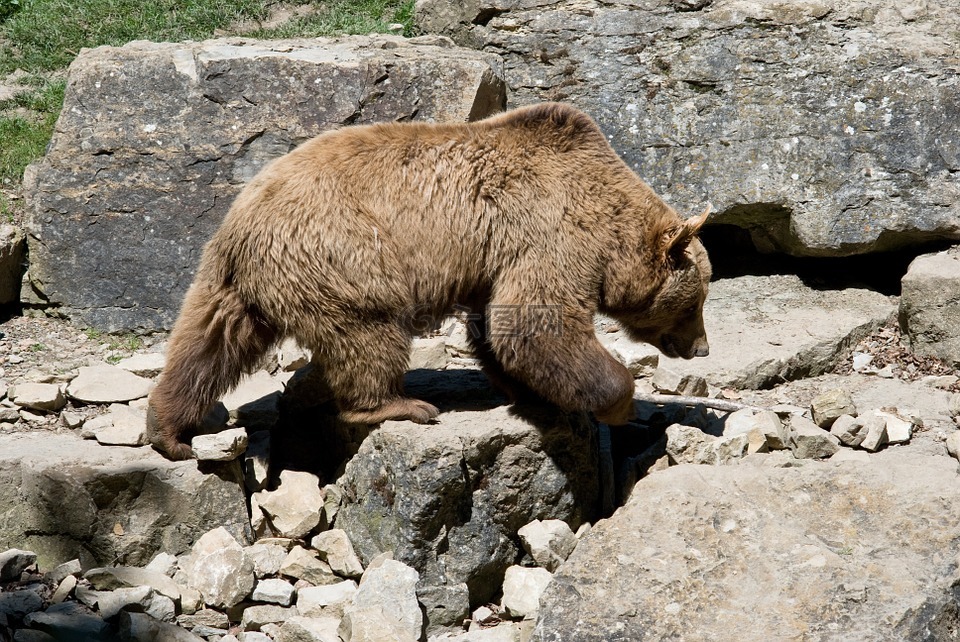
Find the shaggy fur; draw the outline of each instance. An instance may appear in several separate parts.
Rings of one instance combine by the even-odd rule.
[[[431,404],[404,396],[402,384],[413,333],[428,318],[439,320],[458,304],[484,316],[475,346],[491,379],[517,396],[531,392],[569,410],[592,410],[599,420],[618,425],[632,417],[633,378],[595,339],[593,317],[598,310],[620,320],[634,338],[654,344],[667,355],[690,358],[708,353],[701,312],[711,272],[708,258],[696,235],[707,214],[685,222],[621,161],[591,118],[564,104],[546,104],[515,110],[472,124],[395,123],[345,128],[318,136],[266,167],[241,193],[207,247],[170,339],[165,373],[149,400],[150,441],[171,459],[191,456],[188,438],[206,412],[279,338],[292,337],[313,352],[313,360],[346,420],[373,424],[390,418],[427,422],[439,413]],[[536,325],[542,312],[548,317],[543,328]]]

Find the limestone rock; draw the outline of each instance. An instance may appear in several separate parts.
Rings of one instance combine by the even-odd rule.
[[[129,357],[122,359],[116,363],[117,367],[131,372],[139,376],[147,378],[153,378],[160,374],[165,366],[166,360],[164,354],[156,352],[139,352]]]
[[[960,535],[960,502],[946,500],[957,496],[958,463],[947,456],[911,455],[901,450],[870,455],[870,462],[851,465],[807,461],[800,467],[785,468],[764,466],[710,467],[677,466],[640,480],[629,502],[611,517],[596,524],[546,587],[533,640],[540,642],[566,640],[729,639],[732,630],[744,642],[801,639],[812,631],[851,640],[922,640],[953,616],[954,543]],[[744,604],[752,604],[749,626],[743,621]],[[878,551],[883,551],[883,564],[877,564]]]
[[[553,573],[566,559],[577,545],[577,538],[567,524],[561,520],[535,520],[519,529],[518,534],[526,550],[538,565]]]
[[[357,590],[357,583],[351,580],[345,580],[338,583],[329,585],[301,588],[297,594],[297,607],[301,615],[309,617],[334,617],[338,619],[343,615],[344,609],[352,603]]]
[[[284,547],[277,544],[271,544],[259,542],[244,549],[247,557],[251,560],[254,565],[254,571],[257,578],[263,578],[278,574],[288,552]]]
[[[619,361],[636,377],[648,377],[655,373],[659,365],[660,353],[656,348],[648,344],[635,342],[621,336],[606,346],[614,357]]]
[[[286,556],[280,568],[280,573],[285,576],[303,580],[315,585],[333,584],[338,582],[342,579],[335,575],[329,565],[321,560],[312,552],[300,546],[294,546]]]
[[[238,190],[264,165],[310,137],[343,124],[400,120],[457,121],[479,118],[503,109],[504,89],[499,60],[494,56],[455,48],[434,39],[435,44],[389,36],[273,41],[230,39],[180,43],[132,42],[124,46],[86,49],[72,62],[62,117],[45,157],[28,171],[25,183],[31,244],[28,291],[68,315],[103,330],[170,328],[191,279],[202,247],[219,224]],[[183,220],[191,221],[189,233],[184,233]]]
[[[153,382],[123,369],[107,364],[81,367],[77,376],[70,383],[67,388],[67,395],[75,400],[87,403],[98,403],[105,404],[119,402],[126,402],[147,396],[153,386]]]
[[[509,616],[517,619],[528,618],[536,618],[539,611],[540,599],[542,593],[553,577],[551,573],[541,568],[528,568],[517,566],[512,566],[506,570],[503,591],[503,607]]]
[[[206,531],[221,524],[245,544],[251,535],[240,472],[236,464],[218,464],[213,475],[200,472],[195,461],[170,462],[149,448],[109,448],[81,439],[75,433],[34,432],[0,433],[0,549],[14,545],[37,552],[39,568],[49,568],[77,558],[85,568],[108,564],[145,565],[161,550],[186,550]]]
[[[97,590],[110,591],[122,588],[129,588],[146,586],[171,599],[176,601],[180,600],[180,589],[176,582],[165,574],[138,567],[120,566],[118,567],[103,567],[91,569],[84,574],[84,578]]]
[[[949,434],[946,439],[946,446],[948,453],[956,459],[960,460],[960,430],[956,430]]]
[[[656,369],[651,379],[651,384],[661,393],[703,397],[707,395],[707,383],[704,378],[696,375],[684,374],[668,365],[662,364]]]
[[[723,436],[730,437],[745,434],[748,439],[747,454],[766,452],[772,450],[780,450],[788,448],[789,433],[777,414],[771,411],[757,411],[746,408],[734,412],[727,416],[724,421]]]
[[[108,413],[85,425],[85,431],[92,431],[98,443],[105,445],[130,446],[141,446],[148,443],[146,432],[146,413],[123,404],[112,404]]]
[[[864,423],[862,419],[845,414],[838,417],[834,422],[830,429],[831,434],[837,437],[842,444],[847,446],[854,447],[859,446],[867,436],[867,432],[864,429]]]
[[[346,532],[341,529],[332,529],[319,534],[311,540],[311,546],[318,551],[320,558],[329,564],[333,572],[343,577],[359,579],[363,572],[363,567],[352,546]]]
[[[222,528],[216,528],[203,535],[193,546],[187,571],[188,585],[200,591],[206,603],[216,608],[225,608],[234,606],[247,597],[253,589],[255,580],[252,563],[246,556],[243,549],[233,536]]]
[[[715,436],[704,433],[700,428],[678,424],[673,424],[667,428],[666,434],[667,438],[666,452],[670,459],[671,463],[713,464],[717,463],[717,455],[716,444],[718,440]]]
[[[60,385],[51,383],[23,383],[10,390],[8,394],[18,406],[41,411],[58,411],[67,404]]]
[[[882,417],[885,421],[888,443],[893,444],[903,444],[908,442],[912,439],[914,425],[912,421],[895,412],[878,411],[873,411],[877,416]]]
[[[836,453],[839,448],[839,439],[808,419],[799,415],[792,415],[789,420],[789,427],[791,432],[792,448],[795,457],[799,459],[824,459]]]
[[[951,417],[956,417],[960,416],[960,393],[955,393],[950,396],[949,402],[949,409],[948,411]]]
[[[196,459],[202,461],[231,461],[239,457],[246,450],[248,441],[246,429],[242,428],[233,428],[216,433],[196,436],[192,439],[191,444]]]
[[[56,639],[64,639],[81,640],[93,642],[107,642],[114,638],[111,627],[100,617],[76,602],[65,602],[48,607],[45,611],[32,612],[24,618],[24,624],[28,627],[46,633]],[[144,613],[143,617],[154,620]],[[177,642],[177,638],[172,639]]]
[[[864,425],[861,430],[865,433],[864,439],[860,442],[860,447],[871,452],[875,452],[888,443],[888,437],[885,418],[874,413],[870,413],[864,420]]]
[[[419,337],[414,339],[411,350],[408,369],[412,370],[417,369],[432,369],[436,370],[443,369],[447,363],[447,356],[445,346],[446,339],[442,336],[436,337]]]
[[[337,630],[340,619],[318,618],[295,616],[290,618],[282,625],[276,638],[276,642],[342,642]]]
[[[251,598],[255,601],[265,602],[282,606],[290,606],[296,593],[294,587],[287,581],[280,579],[262,579],[256,582]]]
[[[275,605],[255,605],[244,608],[241,622],[241,626],[248,631],[259,631],[264,625],[274,623],[282,623],[291,617],[297,615],[296,608],[287,608]]]
[[[396,560],[385,560],[380,566],[366,570],[351,606],[347,607],[339,631],[345,642],[355,642],[359,640],[420,640],[423,627],[423,619],[415,590],[420,577],[416,570]]]
[[[561,519],[573,528],[593,518],[600,505],[595,427],[582,415],[561,413],[548,408],[532,407],[516,412],[511,407],[499,406],[483,410],[459,410],[441,413],[435,425],[421,426],[406,422],[385,422],[365,439],[337,482],[344,499],[336,518],[337,527],[346,531],[359,557],[366,564],[385,551],[392,551],[395,558],[416,568],[421,573],[421,596],[427,611],[434,609],[423,589],[436,586],[439,605],[450,611],[448,618],[435,611],[433,616],[451,623],[468,611],[470,605],[485,604],[499,591],[504,571],[517,559],[516,530],[533,519]],[[469,602],[460,591],[463,583],[469,588]]]
[[[842,415],[857,416],[857,410],[850,393],[843,389],[838,388],[825,391],[814,398],[811,404],[811,412],[814,423],[821,428],[829,430],[835,420]]]
[[[949,35],[960,28],[954,5],[944,0],[915,3],[916,11],[899,12],[883,0],[850,3],[789,1],[772,3],[732,0],[657,2],[613,1],[589,6],[571,0],[549,4],[423,0],[417,3],[417,23],[469,46],[503,55],[512,103],[518,105],[564,99],[593,114],[622,158],[682,213],[702,212],[705,193],[715,208],[712,222],[740,227],[762,251],[811,256],[839,256],[915,246],[919,243],[960,238],[960,200],[954,174],[960,165],[960,143],[953,125],[960,121],[960,107],[946,87],[954,87],[960,74],[950,60],[956,45]]]
[[[169,623],[158,621],[145,613],[121,612],[118,621],[120,638],[124,640],[156,640],[166,642],[203,642],[204,638],[198,636],[186,630]]]
[[[259,507],[269,519],[273,528],[283,537],[298,538],[303,537],[319,525],[323,498],[317,476],[310,473],[290,470],[283,470],[280,475],[280,485],[275,491],[262,491],[256,495]]]
[[[902,281],[902,292],[900,300],[899,321],[904,334],[908,338],[911,351],[920,355],[936,357],[956,366],[960,365],[960,250],[955,250],[920,256],[913,261]]]

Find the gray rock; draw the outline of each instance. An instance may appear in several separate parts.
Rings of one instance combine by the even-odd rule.
[[[949,407],[948,411],[951,417],[956,417],[960,416],[960,393],[955,393],[950,396],[949,402]]]
[[[165,552],[159,552],[144,568],[146,570],[159,573],[172,578],[176,573],[178,569],[178,561],[177,557]]]
[[[0,593],[0,624],[9,619],[21,619],[29,614],[39,611],[43,608],[44,601],[37,591],[32,589],[15,589]]]
[[[508,615],[516,619],[528,618],[535,619],[538,613],[541,595],[553,577],[549,571],[541,568],[528,568],[517,566],[513,566],[507,569],[504,580],[502,605]]]
[[[948,435],[945,442],[948,453],[956,459],[960,460],[960,430],[956,430]]]
[[[866,0],[850,3],[789,1],[773,3],[736,0],[657,2],[611,1],[588,8],[572,0],[553,3],[423,0],[417,3],[417,21],[425,30],[452,36],[459,43],[502,55],[513,105],[563,99],[592,113],[624,160],[681,212],[698,213],[708,195],[716,211],[713,221],[742,228],[760,250],[812,256],[838,256],[915,246],[919,243],[960,238],[960,200],[954,174],[960,166],[959,106],[948,88],[957,85],[960,74],[949,61],[957,43],[948,35],[960,28],[953,4],[940,0],[914,4],[918,11],[898,11],[883,0]]]
[[[0,583],[11,582],[9,581],[19,580],[21,573],[36,562],[37,556],[35,552],[16,549],[10,549],[0,553]]]
[[[480,411],[444,411],[435,425],[421,426],[406,422],[385,422],[365,439],[338,481],[344,497],[336,519],[337,527],[346,531],[361,561],[368,564],[381,552],[392,551],[396,559],[415,567],[421,574],[421,587],[468,585],[470,605],[487,603],[501,588],[503,573],[517,557],[516,530],[533,519],[560,519],[575,527],[593,518],[600,505],[595,428],[584,415],[569,415],[545,408],[522,408],[520,412],[502,406]],[[457,603],[455,611],[461,614],[464,605]]]
[[[254,586],[255,579],[252,562],[247,558],[242,547],[230,533],[222,528],[216,528],[203,535],[193,546],[187,570],[188,586],[199,591],[207,604],[216,608],[227,608],[238,604],[250,594]]]
[[[319,525],[323,499],[317,476],[311,473],[289,470],[285,470],[280,473],[280,485],[275,491],[262,491],[256,494],[257,504],[270,521],[272,528],[281,536],[293,538],[304,537]]]
[[[502,109],[504,92],[500,63],[495,56],[457,49],[437,38],[434,45],[388,36],[278,41],[222,40],[182,43],[133,42],[121,47],[102,47],[81,51],[71,66],[63,118],[43,160],[31,167],[25,180],[31,261],[26,292],[87,324],[106,330],[170,328],[193,274],[202,245],[210,237],[241,187],[264,165],[310,137],[343,124],[400,120],[459,121],[478,118]]]
[[[72,575],[66,575],[58,584],[53,594],[50,598],[50,604],[58,604],[63,602],[71,595],[78,584],[77,576]]]
[[[59,640],[82,640],[86,642],[112,642],[115,638],[110,626],[99,617],[88,609],[77,603],[68,601],[48,607],[45,611],[31,613],[24,618],[24,625],[48,634]],[[149,616],[144,616],[152,620]]]
[[[71,381],[67,388],[67,395],[73,399],[86,403],[98,403],[105,404],[119,402],[126,402],[148,396],[154,382],[112,365],[104,364],[101,365],[80,367],[76,378]]]
[[[208,529],[221,524],[245,544],[251,535],[240,472],[236,464],[217,465],[215,474],[202,474],[194,461],[170,462],[149,448],[112,448],[85,441],[73,433],[40,432],[0,433],[0,550],[15,545],[37,552],[39,568],[50,568],[76,558],[87,568],[103,564],[146,565],[159,550],[184,551]]]
[[[860,442],[860,447],[871,452],[875,452],[888,443],[888,437],[885,418],[875,413],[871,413],[864,418],[864,425],[861,430],[865,433],[864,439]]]
[[[567,524],[561,520],[534,520],[517,531],[525,549],[538,565],[552,572],[564,562],[577,545],[577,538]]]
[[[243,611],[241,622],[241,626],[248,631],[259,631],[264,625],[269,624],[283,623],[291,617],[297,615],[297,610],[294,608],[289,608],[270,604],[272,605],[257,605],[246,607]]]
[[[821,428],[829,430],[835,420],[842,415],[857,416],[857,409],[849,392],[840,388],[825,391],[815,397],[811,403],[811,412],[814,423]]]
[[[10,224],[2,224],[0,228],[0,305],[18,302],[25,261],[26,239],[22,230]]]
[[[385,560],[380,566],[367,570],[351,605],[346,608],[339,632],[345,642],[383,639],[420,640],[423,629],[423,617],[417,600],[416,587],[420,577],[415,569],[395,560]]]
[[[707,395],[707,382],[702,376],[685,374],[668,365],[660,364],[652,376],[651,382],[655,389],[661,393],[703,397]]]
[[[900,326],[908,340],[911,351],[920,355],[936,357],[955,366],[960,365],[960,250],[955,250],[920,256],[913,261],[902,281],[899,316]]]
[[[666,429],[667,440],[666,451],[671,463],[717,464],[717,454],[716,445],[719,438],[705,433],[700,428],[678,424],[673,424]]]
[[[278,574],[283,563],[287,555],[287,549],[280,545],[259,542],[244,549],[246,556],[251,560],[254,565],[254,571],[257,578],[262,578]]]
[[[247,430],[243,428],[234,428],[215,433],[195,436],[190,443],[196,459],[202,461],[231,461],[238,458],[245,452],[248,442]]]
[[[118,624],[120,638],[124,640],[154,640],[166,642],[204,642],[204,638],[198,636],[191,632],[170,623],[158,621],[147,614],[141,613],[122,612],[119,617]]]
[[[140,586],[127,588],[119,588],[109,591],[98,592],[97,604],[100,615],[105,619],[110,620],[122,611],[127,610],[146,613],[156,620],[171,622],[175,621],[175,604],[169,597],[156,593],[150,586]]]
[[[711,351],[709,357],[690,360],[660,358],[661,367],[669,367],[682,374],[703,376],[712,386],[740,389],[764,389],[788,381],[829,372],[859,341],[884,324],[895,311],[895,302],[890,298],[873,291],[851,287],[841,290],[819,290],[808,286],[796,275],[775,275],[771,276],[746,276],[715,281],[711,284],[703,314],[709,333]]]
[[[789,418],[789,428],[791,433],[792,449],[795,457],[799,459],[824,459],[836,453],[839,448],[839,439],[810,420],[798,415],[794,415]]]
[[[41,411],[58,411],[67,404],[60,385],[51,383],[22,383],[9,390],[8,395],[18,406]]]
[[[351,604],[357,591],[357,583],[351,580],[345,580],[335,584],[302,588],[297,593],[297,607],[301,615],[316,618],[327,617],[339,619],[343,614],[345,608]]]
[[[98,443],[105,445],[126,446],[142,446],[148,443],[146,432],[146,412],[121,404],[112,404],[109,413],[98,418],[103,425],[91,421],[85,427],[85,431],[92,431]]]
[[[285,576],[306,581],[313,585],[321,585],[339,583],[342,578],[336,576],[328,564],[320,559],[315,553],[300,546],[294,546],[286,556],[280,568],[280,573]]]
[[[153,378],[160,374],[165,366],[166,360],[164,354],[156,352],[141,352],[120,360],[116,363],[117,367],[131,372],[139,376],[147,378]]]
[[[724,419],[723,435],[727,437],[742,435],[746,435],[748,439],[747,454],[766,452],[772,450],[781,450],[787,448],[788,432],[776,413],[769,411],[758,411],[747,408],[733,412]]]
[[[255,585],[251,597],[253,601],[265,602],[282,606],[290,606],[296,593],[294,587],[287,581],[280,579],[260,579]]]
[[[412,370],[417,369],[432,369],[436,370],[443,369],[447,364],[447,356],[445,346],[446,339],[442,336],[436,337],[419,337],[415,338],[412,344],[408,369]]]
[[[146,586],[175,601],[180,601],[180,587],[166,574],[144,568],[124,566],[118,567],[105,567],[91,569],[84,574],[84,578],[91,584],[94,589],[105,591],[111,591],[122,588],[134,588]]]
[[[855,447],[860,445],[866,437],[867,433],[864,429],[864,423],[862,419],[844,414],[836,419],[830,429],[830,432],[839,439],[840,443],[846,446]]]
[[[332,529],[316,535],[311,541],[311,546],[318,551],[320,559],[328,563],[333,571],[342,577],[359,579],[363,572],[363,567],[353,548],[345,531],[338,529]]]
[[[960,535],[960,502],[941,500],[956,497],[958,463],[944,456],[909,456],[904,450],[869,456],[871,462],[851,465],[807,461],[800,467],[785,468],[761,466],[715,467],[678,466],[642,479],[630,501],[610,518],[597,523],[557,573],[543,595],[534,641],[570,640],[729,639],[732,630],[740,641],[798,639],[815,632],[824,639],[875,640],[922,640],[952,618],[955,549],[951,545]],[[745,604],[751,605],[749,626],[743,621]],[[858,599],[848,599],[853,585],[859,585]]]
[[[77,576],[83,571],[79,559],[74,559],[58,565],[48,572],[44,574],[44,578],[48,581],[54,584],[59,584],[65,578],[72,575]]]
[[[337,631],[340,619],[318,618],[295,616],[290,618],[282,625],[276,638],[276,642],[342,642]]]

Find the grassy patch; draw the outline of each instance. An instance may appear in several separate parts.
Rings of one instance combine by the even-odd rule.
[[[391,23],[404,24],[404,34],[412,34],[413,0],[336,0],[315,4],[307,0],[287,0],[282,6],[290,9],[301,8],[299,15],[269,28],[262,26],[270,16],[271,9],[280,6],[275,0],[0,0],[0,80],[18,69],[29,73],[23,82],[32,86],[32,90],[0,105],[0,186],[20,181],[25,166],[42,155],[49,140],[63,101],[64,81],[50,79],[63,77],[65,69],[82,48],[103,45],[121,45],[132,40],[173,41],[206,39],[220,32],[262,38],[312,37],[329,35],[384,32]],[[9,216],[10,201],[0,195],[0,216]]]
[[[44,83],[38,88],[23,94],[14,99],[0,104],[0,141],[4,141],[0,148],[0,181],[4,184],[20,180],[26,165],[42,155],[50,138],[62,104],[65,85],[63,80]],[[0,202],[0,209],[4,208],[4,204]]]

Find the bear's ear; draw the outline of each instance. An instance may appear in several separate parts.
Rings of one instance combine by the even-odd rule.
[[[671,229],[664,234],[661,247],[661,250],[664,257],[675,255],[682,252],[693,238],[695,238],[706,221],[711,211],[711,205],[708,204],[704,212],[700,215],[686,219],[682,224]]]

